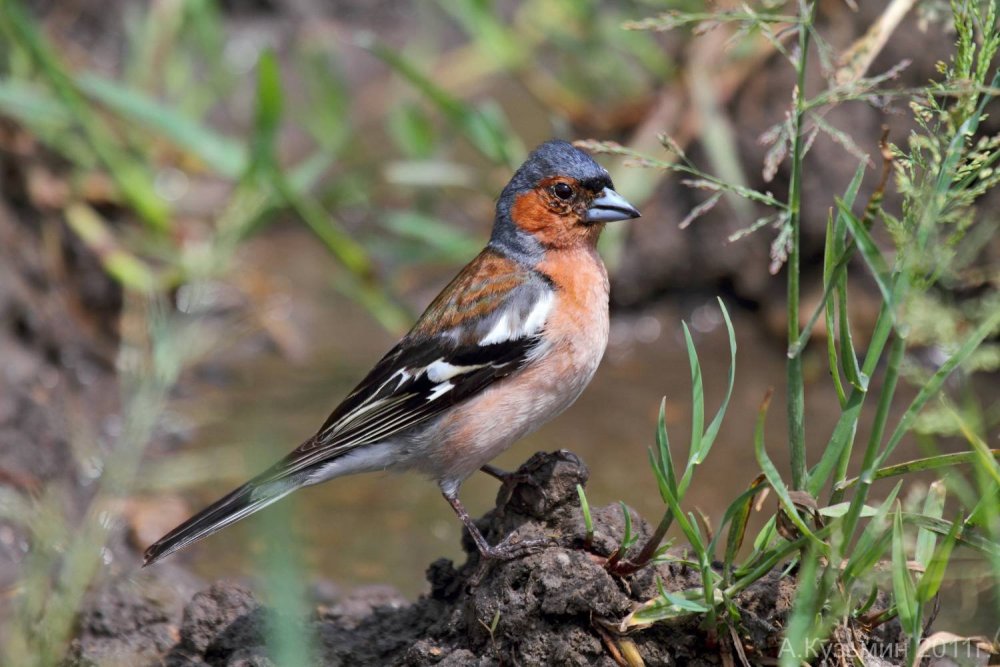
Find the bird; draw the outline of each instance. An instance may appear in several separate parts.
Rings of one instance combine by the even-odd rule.
[[[605,352],[609,330],[609,278],[596,244],[606,223],[639,218],[641,213],[615,190],[608,171],[587,154],[566,141],[554,140],[540,144],[516,171],[497,199],[493,228],[487,245],[433,300],[406,335],[374,367],[329,416],[316,433],[267,470],[177,526],[145,550],[144,567],[213,534],[300,489],[346,475],[380,471],[418,471],[435,481],[485,559],[508,560],[539,547],[539,541],[514,542],[510,536],[490,546],[461,503],[458,494],[461,483],[479,469],[502,480],[506,474],[489,461],[572,405],[592,379]]]

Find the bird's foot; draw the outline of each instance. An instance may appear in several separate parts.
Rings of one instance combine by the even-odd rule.
[[[500,468],[490,464],[486,464],[480,468],[481,471],[491,476],[500,481],[503,486],[509,486],[528,481],[531,476],[527,473],[523,473],[519,471],[505,471]]]
[[[483,559],[503,561],[521,558],[538,552],[556,543],[549,538],[525,540],[517,540],[509,536],[494,546],[487,545],[484,540],[481,545],[477,539],[477,547]]]
[[[444,496],[465,526],[483,560],[511,560],[529,555],[556,543],[550,539],[515,540],[512,536],[508,536],[496,545],[491,547],[454,492],[445,491]]]

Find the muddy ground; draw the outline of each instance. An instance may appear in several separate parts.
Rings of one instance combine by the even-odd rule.
[[[657,580],[670,592],[699,586],[697,573],[675,562],[648,567],[630,576],[613,576],[603,566],[621,540],[625,524],[619,506],[606,506],[593,512],[595,532],[589,547],[575,487],[588,481],[588,469],[573,453],[563,450],[535,455],[519,469],[520,479],[501,488],[496,507],[477,523],[491,543],[510,535],[519,540],[550,539],[553,544],[537,553],[506,562],[482,561],[467,534],[464,546],[468,558],[461,566],[443,558],[431,564],[426,572],[431,591],[411,604],[390,589],[371,588],[326,600],[300,626],[315,639],[315,662],[325,665],[625,665],[630,655],[639,655],[646,665],[710,665],[739,664],[731,637],[710,636],[701,626],[698,617],[650,627],[623,637],[614,628],[637,605],[658,595]],[[69,665],[138,665],[260,667],[272,664],[266,643],[269,612],[247,587],[220,581],[197,593],[183,608],[154,595],[139,593],[127,578],[96,596],[82,616]],[[780,649],[780,633],[794,596],[795,574],[781,575],[776,571],[739,595],[735,601],[742,618],[738,633],[742,651],[753,661],[775,657]],[[854,650],[884,655],[898,638],[897,625],[889,624],[872,636],[856,634]],[[635,517],[643,538],[649,534],[649,525]]]

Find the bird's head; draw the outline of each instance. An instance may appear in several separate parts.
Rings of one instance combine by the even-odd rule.
[[[502,192],[497,204],[497,214],[491,243],[519,247],[523,252],[536,243],[542,248],[566,248],[588,243],[595,244],[605,223],[640,217],[639,211],[614,190],[609,173],[588,155],[565,141],[549,141],[536,148],[519,168]]]

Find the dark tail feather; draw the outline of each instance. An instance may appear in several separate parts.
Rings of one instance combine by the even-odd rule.
[[[178,526],[147,548],[144,555],[143,567],[150,565],[191,544],[217,532],[234,523],[281,499],[300,486],[288,479],[281,481],[270,481],[262,484],[254,480],[240,487]]]

